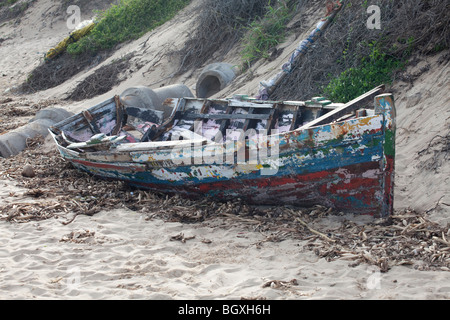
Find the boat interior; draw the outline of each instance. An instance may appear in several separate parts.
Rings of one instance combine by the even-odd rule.
[[[84,152],[98,150],[115,144],[171,141],[201,139],[207,142],[222,142],[228,139],[237,140],[250,134],[263,132],[268,135],[274,132],[281,133],[309,128],[313,126],[343,121],[360,117],[371,116],[375,114],[373,102],[373,97],[382,91],[381,86],[368,93],[346,104],[334,103],[323,98],[314,98],[306,102],[292,101],[258,101],[240,97],[224,100],[188,98],[174,99],[167,99],[164,105],[172,107],[173,111],[169,119],[164,119],[160,111],[123,106],[117,96],[72,117],[49,129],[61,146]]]

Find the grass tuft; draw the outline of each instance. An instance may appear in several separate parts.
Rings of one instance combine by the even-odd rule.
[[[188,4],[191,0],[121,0],[117,5],[113,5],[105,11],[99,13],[98,22],[89,35],[68,46],[67,51],[73,55],[77,55],[86,52],[96,53],[102,50],[108,50],[120,43],[138,38],[147,32],[161,25],[175,16],[176,13]]]

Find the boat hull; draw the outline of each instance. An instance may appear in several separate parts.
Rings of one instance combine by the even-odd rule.
[[[220,146],[220,151],[211,149],[211,145],[191,145],[187,147],[117,153],[105,153],[101,155],[83,155],[58,145],[59,152],[76,167],[100,177],[123,180],[134,186],[189,197],[208,196],[217,200],[227,200],[239,198],[250,203],[258,204],[308,206],[319,204],[336,210],[359,214],[366,214],[383,217],[393,213],[393,190],[395,158],[395,109],[391,95],[376,97],[376,115],[272,136],[268,142],[270,156],[258,158],[257,162],[248,161],[249,144],[240,145],[234,142],[232,149]],[[239,163],[236,156],[242,149],[247,158]],[[233,150],[232,161],[227,161],[227,153],[223,150]],[[216,154],[215,161],[211,162],[211,154]],[[263,151],[257,147],[256,152]],[[222,156],[216,157],[222,152]]]

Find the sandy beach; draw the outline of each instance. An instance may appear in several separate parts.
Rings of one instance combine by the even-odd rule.
[[[450,300],[450,163],[448,159],[448,140],[444,139],[450,127],[450,72],[448,50],[431,57],[423,57],[416,65],[408,67],[406,73],[418,75],[414,81],[398,80],[392,85],[398,116],[395,204],[396,214],[387,221],[344,213],[332,212],[326,208],[274,208],[176,199],[127,188],[119,183],[102,181],[78,172],[62,161],[50,139],[38,139],[18,156],[0,160],[0,299],[72,299],[77,300],[150,299],[200,300],[204,299],[301,300],[402,300]],[[13,90],[42,59],[42,53],[68,34],[53,0],[41,0],[29,9],[17,25],[6,23],[0,26],[0,35],[5,40],[0,43],[0,101],[2,126],[9,124],[13,127],[25,124],[36,110],[49,106],[78,112],[135,85],[158,86],[182,82],[194,90],[199,70],[174,77],[175,67],[167,53],[170,46],[180,46],[187,37],[185,30],[194,17],[189,15],[197,0],[174,19],[137,40],[126,43],[100,65],[54,88],[25,96],[15,96]],[[130,52],[134,53],[132,64],[142,66],[109,92],[84,101],[70,103],[63,99],[74,86],[101,66]],[[290,37],[281,45],[285,51],[279,58],[258,66],[251,81],[241,76],[221,94],[226,97],[236,93],[256,94],[260,79],[268,79],[278,72],[279,65],[310,30],[296,37]],[[25,164],[31,164],[36,173],[30,179],[20,174]],[[311,21],[317,21],[321,11],[311,15]],[[21,116],[13,116],[16,110],[26,110]],[[231,53],[226,59],[234,63]],[[92,13],[83,16],[90,20]]]
[[[203,200],[188,200],[129,189],[121,183],[98,180],[66,167],[52,149],[47,149],[48,140],[21,155],[2,162],[4,169],[1,184],[1,220],[0,299],[174,299],[178,300],[217,299],[253,299],[270,300],[313,299],[448,299],[450,293],[448,259],[448,247],[441,240],[450,237],[449,227],[429,220],[432,216],[406,210],[396,213],[391,224],[368,216],[354,216],[350,214],[334,214],[324,207],[305,208],[265,207],[249,206],[240,202],[220,203]],[[32,178],[23,178],[19,169],[32,159],[37,176]],[[420,224],[426,229],[417,230]],[[78,189],[87,191],[80,195]]]
[[[92,217],[81,216],[67,227],[53,219],[39,222],[6,225],[2,223],[2,245],[0,272],[1,299],[218,299],[448,299],[450,294],[448,282],[448,271],[420,271],[407,266],[395,266],[386,273],[381,273],[377,267],[364,264],[349,268],[349,261],[341,260],[329,262],[304,249],[305,241],[290,239],[279,242],[264,241],[268,236],[217,219],[193,225],[165,222],[159,219],[145,220],[144,216],[128,210],[115,210],[107,212],[103,211]],[[181,233],[187,238],[196,237],[184,242],[170,240]]]
[[[305,241],[290,239],[279,242],[264,241],[267,236],[217,219],[193,225],[165,222],[159,219],[145,220],[144,216],[128,210],[115,210],[107,212],[101,212],[92,217],[81,216],[67,227],[52,219],[44,221],[20,224],[2,225],[2,246],[0,272],[2,299],[244,299],[449,299],[448,271],[420,271],[404,266],[395,266],[386,273],[381,273],[377,267],[364,264],[351,268],[348,261],[341,260],[329,262],[304,249]],[[181,234],[187,238],[196,237],[185,241],[171,241],[171,237]]]

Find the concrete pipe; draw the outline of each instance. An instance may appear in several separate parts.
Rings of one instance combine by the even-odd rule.
[[[0,136],[0,156],[5,157],[10,157],[18,154],[27,147],[27,139],[42,135],[43,137],[47,136],[49,127],[71,116],[73,114],[63,109],[55,108],[47,108],[39,111],[33,119],[27,124],[19,128]]]
[[[227,86],[236,76],[233,66],[227,63],[214,63],[205,67],[201,73],[197,82],[196,89],[196,93],[198,98],[207,98],[219,92]]]
[[[163,103],[167,98],[177,98],[194,97],[188,87],[182,84],[176,84],[155,89],[151,89],[147,87],[143,86],[132,87],[125,90],[120,96],[121,101],[125,107],[135,107],[160,111],[164,112],[164,119],[166,119],[172,114],[172,107],[164,106]]]
[[[47,108],[41,110],[37,112],[35,116],[30,122],[33,122],[40,119],[46,119],[51,121],[55,124],[59,122],[68,118],[74,114],[66,110],[59,108]]]

